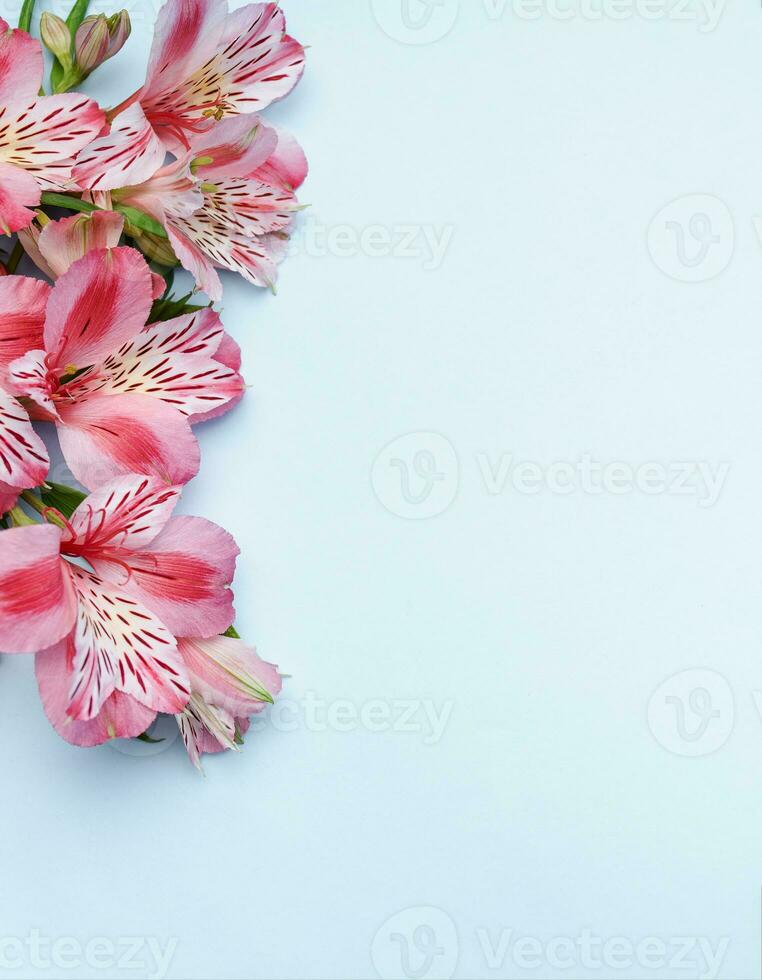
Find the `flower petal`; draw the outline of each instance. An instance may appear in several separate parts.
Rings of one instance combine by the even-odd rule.
[[[104,125],[105,115],[94,101],[79,94],[61,94],[36,98],[29,98],[0,105],[0,160],[30,170],[73,157],[98,135]]]
[[[39,204],[41,196],[41,188],[33,176],[20,168],[0,161],[0,233],[7,235],[28,227],[35,217],[35,212],[30,209]]]
[[[180,487],[170,487],[155,478],[128,475],[112,481],[93,492],[79,505],[70,518],[70,524],[76,535],[76,544],[87,557],[100,550],[117,548],[138,549],[147,546],[158,535],[168,522],[180,497]]]
[[[209,131],[191,139],[191,146],[195,161],[206,158],[212,162],[201,165],[194,161],[194,172],[205,181],[231,177],[245,177],[263,165],[275,152],[278,145],[278,136],[274,129],[266,125],[259,116],[246,114],[225,118]]]
[[[43,347],[43,329],[46,305],[52,288],[42,281],[23,276],[10,275],[0,278],[0,383],[7,378],[7,372],[11,363],[31,350]]]
[[[254,648],[247,646],[242,640],[221,636],[215,636],[207,639],[191,638],[178,639],[178,649],[187,667],[193,691],[203,697],[206,702],[225,709],[237,717],[247,716],[261,710],[265,703],[271,702],[282,690],[282,679],[276,667],[260,659]]]
[[[0,18],[0,104],[19,98],[30,98],[36,96],[42,83],[43,75],[43,58],[41,44],[26,32],[18,29],[11,29],[6,21]]]
[[[136,249],[122,247],[114,249],[99,249],[91,251],[71,265],[67,272],[59,278],[54,287],[48,305],[44,331],[46,349],[54,356],[60,368],[82,368],[101,360],[141,331],[148,317],[152,303],[152,283],[150,270],[142,255]]]
[[[272,234],[250,237],[233,228],[225,216],[219,216],[210,208],[205,208],[184,219],[172,219],[168,230],[173,247],[183,266],[194,275],[200,287],[213,300],[221,298],[221,285],[213,267],[222,267],[238,273],[254,285],[272,288],[277,280],[277,264],[285,255],[288,245],[287,239],[278,234]]]
[[[17,394],[31,399],[35,405],[29,407],[37,419],[56,420],[60,417],[52,397],[57,381],[48,368],[48,356],[44,350],[32,350],[9,366],[8,377],[11,389]]]
[[[11,653],[31,653],[53,645],[72,630],[75,614],[75,601],[70,581],[60,556],[61,531],[50,524],[2,530],[2,548],[0,552],[0,651]]]
[[[208,637],[225,631],[234,620],[233,596],[229,586],[233,579],[239,550],[232,536],[218,526],[202,518],[182,516],[170,519],[163,531],[144,549],[130,552],[119,550],[119,564],[109,561],[108,556],[93,555],[88,557],[98,574],[112,582],[124,582],[126,564],[131,574],[122,588],[153,610],[176,636]]]
[[[261,235],[282,230],[290,224],[300,205],[292,192],[257,181],[240,178],[225,178],[214,183],[214,190],[206,192],[204,206],[191,220],[196,220],[201,214],[208,215],[213,221],[225,223],[231,231],[244,236]]]
[[[300,187],[307,177],[309,168],[306,156],[300,145],[292,135],[276,127],[277,146],[274,152],[263,165],[253,172],[246,174],[252,179],[257,179],[272,185],[282,187],[294,191]]]
[[[33,428],[27,413],[16,399],[0,388],[0,481],[23,489],[35,487],[42,483],[48,474],[49,458],[45,445]]]
[[[118,246],[124,225],[123,215],[110,211],[97,211],[90,214],[79,214],[46,224],[40,232],[37,242],[38,248],[44,260],[56,277],[63,275],[74,262],[82,258],[90,251],[101,249],[114,249]]]
[[[157,100],[162,94],[181,87],[197,68],[215,56],[222,34],[227,13],[227,4],[214,0],[168,0],[159,10],[148,65],[145,85],[141,94],[141,101],[145,104],[162,106],[172,103],[168,100]]]
[[[156,719],[156,712],[140,703],[129,695],[114,691],[105,701],[98,715],[89,721],[76,721],[67,715],[71,677],[71,667],[75,653],[74,636],[70,635],[58,644],[37,654],[35,661],[35,671],[43,707],[48,718],[60,736],[70,743],[82,747],[90,747],[99,745],[114,738],[130,738],[143,734]]]
[[[58,427],[59,440],[63,454],[75,478],[86,487],[94,489],[122,475],[137,473],[157,477],[168,485],[185,484],[198,472],[200,458],[198,444],[185,417],[175,409],[152,396],[141,394],[105,394],[95,393],[74,404],[58,403],[62,423]]]
[[[240,112],[257,112],[289,94],[299,81],[304,71],[305,53],[301,44],[286,34],[285,16],[277,3],[254,3],[238,9],[227,18],[222,42],[223,52],[216,70],[225,80],[225,98],[227,105]]]
[[[106,700],[116,690],[128,694],[152,710],[175,713],[183,710],[190,696],[189,681],[173,636],[155,615],[123,590],[76,566],[70,566],[72,580],[77,596],[78,611],[74,640],[68,713],[74,720],[89,721],[97,716]]]
[[[154,175],[164,162],[165,150],[139,103],[135,103],[115,118],[107,135],[101,136],[88,145],[78,156],[74,170],[74,177],[81,186],[88,189],[107,190],[142,183]]]

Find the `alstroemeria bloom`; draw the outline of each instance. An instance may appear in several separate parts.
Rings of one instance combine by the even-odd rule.
[[[124,216],[109,210],[98,210],[91,212],[78,214],[52,222],[41,211],[26,229],[19,231],[18,236],[26,253],[40,270],[52,280],[64,274],[75,261],[84,257],[88,252],[99,249],[111,249],[118,246],[124,229]],[[166,290],[166,282],[160,275],[152,273],[153,299],[159,299]]]
[[[215,753],[228,749],[236,750],[238,736],[247,730],[250,717],[262,711],[281,692],[282,680],[276,667],[260,659],[255,650],[238,639],[217,636],[208,639],[186,638],[178,639],[178,647],[188,672],[192,693],[188,704],[177,720],[190,759],[200,769],[200,754]]]
[[[35,216],[32,207],[39,204],[43,187],[64,188],[71,177],[72,160],[103,128],[105,115],[95,102],[77,93],[38,97],[43,78],[43,58],[40,43],[21,30],[10,30],[6,21],[0,19],[0,232],[7,235],[27,226]]]
[[[177,646],[188,676],[192,696],[183,711],[175,716],[191,761],[199,768],[202,753],[217,753],[230,748],[237,750],[239,736],[248,729],[250,717],[262,711],[280,691],[282,682],[277,669],[259,658],[255,650],[238,639],[217,636],[210,638],[179,638]],[[127,694],[115,692],[107,698],[97,716],[87,721],[73,721],[67,713],[71,674],[67,658],[57,645],[37,655],[35,668],[40,694],[46,714],[56,730],[68,742],[83,747],[91,747],[117,737],[134,737],[145,732],[155,720],[157,713]]]
[[[72,264],[49,291],[46,307],[28,328],[23,355],[9,364],[8,377],[14,393],[27,399],[33,418],[55,422],[64,458],[78,482],[91,489],[127,472],[156,475],[166,483],[185,483],[197,473],[200,453],[190,425],[228,410],[243,392],[238,346],[226,336],[217,314],[208,309],[146,326],[153,297],[153,277],[143,257],[134,248],[94,249]],[[24,276],[0,277],[0,310],[12,307],[18,292],[26,289]]]
[[[229,14],[225,0],[168,0],[159,12],[144,87],[136,95],[148,120],[168,150],[177,154],[188,148],[190,137],[209,129],[227,115],[258,112],[287,95],[299,81],[304,69],[304,48],[285,33],[285,18],[277,3],[256,3],[245,6]]]
[[[149,710],[176,714],[184,710],[191,696],[190,678],[174,636],[183,631],[208,638],[227,628],[234,615],[231,589],[238,550],[230,534],[203,518],[171,516],[181,491],[144,476],[127,476],[101,488],[80,504],[63,531],[53,524],[18,527],[4,531],[0,563],[0,651],[20,653],[41,652],[42,658],[58,657],[65,665],[67,679],[65,716],[76,722],[92,722],[114,694],[128,695]],[[109,724],[117,735],[122,713],[128,728],[136,722],[130,705],[109,703]]]
[[[213,300],[221,299],[222,289],[216,268],[234,270],[255,285],[272,287],[277,279],[277,265],[287,250],[287,233],[299,205],[294,192],[307,176],[307,160],[297,142],[290,136],[265,124],[258,116],[240,115],[219,123],[209,132],[192,138],[189,154],[167,165],[142,184],[114,189],[108,194],[94,194],[94,198],[105,208],[118,201],[146,212],[165,227],[174,253],[205,293]],[[78,173],[78,179],[113,187],[115,181],[92,166],[86,173]]]

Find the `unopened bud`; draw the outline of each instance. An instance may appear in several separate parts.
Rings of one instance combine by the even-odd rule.
[[[122,10],[108,17],[108,23],[110,39],[108,54],[108,59],[117,54],[125,44],[131,33],[131,21],[127,10]]]
[[[76,33],[75,48],[78,67],[84,77],[119,52],[126,42],[131,32],[131,22],[127,11],[123,10],[108,17],[102,14],[85,17]]]
[[[71,33],[65,21],[56,15],[47,11],[42,13],[40,21],[40,32],[42,40],[47,49],[56,57],[65,70],[70,68],[72,63],[71,58],[71,46],[72,42]]]
[[[88,75],[107,59],[110,39],[107,19],[103,14],[95,16],[86,17],[76,32],[75,44],[76,62],[84,78]]]

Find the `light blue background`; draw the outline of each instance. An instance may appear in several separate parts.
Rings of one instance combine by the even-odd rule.
[[[433,916],[438,948],[427,977],[696,977],[703,968],[571,968],[520,969],[512,954],[490,969],[477,930],[550,940],[589,931],[597,937],[729,940],[721,977],[760,976],[762,729],[753,694],[762,688],[760,657],[760,249],[752,218],[762,211],[759,159],[760,9],[732,0],[714,32],[691,20],[521,18],[511,7],[493,19],[478,0],[462,0],[450,33],[425,46],[402,43],[381,30],[368,0],[286,1],[290,30],[310,47],[308,74],[295,94],[270,115],[297,133],[312,160],[302,227],[450,228],[452,239],[440,267],[424,269],[425,257],[377,256],[367,246],[346,257],[305,245],[284,267],[277,298],[225,279],[224,321],[243,346],[249,398],[234,414],[199,430],[204,463],[182,506],[228,526],[243,547],[236,588],[239,629],[287,673],[290,711],[252,737],[241,755],[210,760],[200,779],[176,744],[155,755],[71,749],[50,730],[38,702],[31,658],[4,658],[0,668],[2,757],[0,937],[92,937],[177,939],[171,978],[362,978],[388,974],[405,941],[417,966],[413,929]],[[573,460],[729,463],[730,472],[718,504],[703,508],[695,495],[655,494],[487,492],[477,456],[539,462]],[[711,194],[727,204],[736,233],[733,261],[711,282],[683,283],[660,271],[648,253],[648,224],[669,201],[692,194]],[[402,520],[374,495],[370,472],[381,449],[401,435],[441,434],[458,454],[457,496],[445,512],[426,520]],[[697,667],[712,670],[718,751],[690,759],[663,698],[649,729],[648,701],[667,677]],[[153,8],[136,2],[130,47],[89,85],[112,104],[139,85],[147,55]],[[415,732],[353,722],[348,713],[380,699],[396,719],[400,701],[417,703]],[[144,977],[152,969],[36,969],[26,964],[3,977]],[[421,720],[424,702],[452,710],[439,741]],[[337,712],[328,726],[310,716],[305,697]]]

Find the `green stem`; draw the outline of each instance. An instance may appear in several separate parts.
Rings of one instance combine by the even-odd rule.
[[[38,498],[30,491],[26,490],[21,494],[21,498],[47,521],[63,529],[67,528],[65,522],[57,513],[54,508],[49,508]]]
[[[35,5],[35,0],[24,0],[19,18],[18,27],[25,32],[30,33],[32,17]]]
[[[36,526],[37,522],[30,518],[19,505],[15,505],[6,515],[15,527],[32,526]]]

